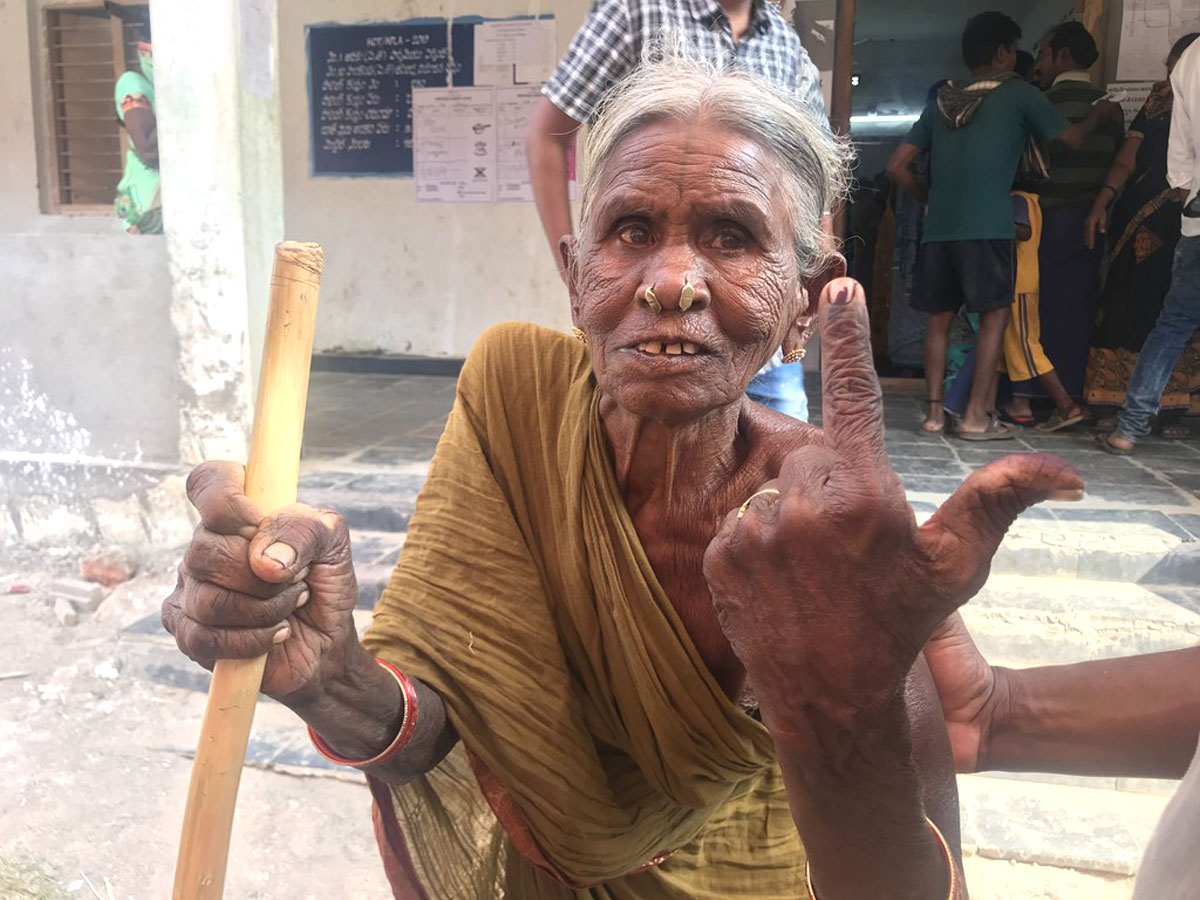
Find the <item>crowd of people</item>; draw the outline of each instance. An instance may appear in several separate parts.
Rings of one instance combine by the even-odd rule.
[[[1187,53],[1197,34],[1181,37],[1167,53],[1167,80],[1157,83],[1126,134],[1122,109],[1093,84],[1089,71],[1100,58],[1095,39],[1080,22],[1068,21],[1041,36],[1036,57],[1020,48],[1021,28],[1002,12],[988,12],[970,18],[962,34],[962,55],[971,77],[935,84],[920,118],[888,162],[888,173],[896,185],[894,259],[899,269],[888,324],[901,340],[893,361],[904,365],[903,352],[921,334],[928,409],[918,434],[953,434],[965,441],[1011,440],[1024,426],[1051,433],[1093,421],[1101,426],[1101,447],[1125,455],[1149,432],[1155,414],[1164,437],[1185,436],[1180,414],[1200,410],[1200,345],[1193,336],[1200,324],[1200,284],[1189,271],[1189,218],[1180,214],[1194,187],[1195,132],[1191,117],[1178,114],[1200,90]],[[1048,417],[1034,416],[1045,401]]]
[[[266,655],[263,691],[299,715],[321,754],[366,774],[383,865],[395,897],[638,900],[705,897],[936,900],[965,899],[955,773],[993,768],[1136,776],[1183,777],[1200,735],[1200,693],[1177,688],[1196,683],[1200,650],[1017,671],[987,665],[955,611],[979,589],[1007,527],[1031,503],[1080,498],[1082,479],[1064,460],[1030,454],[1009,456],[977,471],[920,527],[888,459],[866,299],[829,240],[829,215],[846,192],[848,150],[829,130],[811,62],[774,4],[760,0],[600,0],[546,87],[527,139],[538,205],[570,299],[573,336],[520,322],[489,329],[470,353],[395,570],[360,641],[350,532],[340,515],[296,505],[264,516],[245,495],[242,466],[210,461],[192,472],[187,491],[201,518],[162,618],[183,652],[198,662]],[[980,316],[974,383],[960,433],[993,436],[1002,429],[988,411],[1016,290],[1033,311],[1038,290],[1013,242],[1014,218],[1031,239],[1086,225],[1074,202],[1091,157],[1071,155],[1099,133],[1118,145],[1113,107],[1091,103],[1078,78],[1059,80],[1074,125],[1037,89],[1014,76],[1017,32],[989,45],[989,17],[968,27],[972,83],[946,87],[905,146],[912,163],[927,149],[929,215],[916,295],[930,315],[930,363],[939,376],[954,310],[965,303]],[[1138,900],[1194,898],[1200,867],[1193,849],[1200,804],[1199,763],[1172,804],[1139,876]],[[794,384],[816,317],[822,340],[823,431],[798,421],[776,382]],[[566,136],[583,120],[590,124],[577,230],[566,199]],[[1031,178],[1063,159],[1062,215],[1027,187],[1010,196],[1023,153]],[[1045,276],[1071,282],[1086,255],[1063,246]],[[893,172],[923,202],[927,187],[904,163]],[[944,428],[939,401],[922,428]],[[1065,423],[1080,409],[1073,398],[1058,408]]]

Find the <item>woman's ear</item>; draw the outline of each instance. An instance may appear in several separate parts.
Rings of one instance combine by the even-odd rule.
[[[577,315],[579,303],[577,287],[575,282],[576,264],[578,256],[578,239],[573,235],[569,234],[563,236],[560,240],[558,246],[560,262],[560,276],[563,280],[568,290],[573,323],[578,324]]]
[[[836,279],[845,277],[847,273],[846,259],[839,253],[832,253],[828,258],[826,265],[817,273],[805,282],[804,286],[809,298],[809,304],[805,315],[811,317],[814,322],[818,319],[820,311],[819,306],[820,298],[824,289],[828,283]]]

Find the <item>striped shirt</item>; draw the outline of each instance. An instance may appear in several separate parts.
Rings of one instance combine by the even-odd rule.
[[[735,44],[729,21],[717,0],[597,0],[542,92],[562,111],[579,122],[588,124],[606,91],[639,64],[643,48],[665,31],[683,32],[707,57],[727,67],[748,71],[792,93],[822,120],[827,121],[819,74],[792,27],[770,0],[754,0],[748,31]]]
[[[1053,144],[1049,151],[1049,178],[1040,185],[1038,191],[1043,209],[1051,210],[1065,206],[1092,202],[1120,148],[1124,138],[1123,125],[1119,122],[1105,119],[1079,149],[1072,149],[1060,143]],[[1084,71],[1063,73],[1045,95],[1072,124],[1082,121],[1091,113],[1095,102],[1105,93],[1091,84]]]

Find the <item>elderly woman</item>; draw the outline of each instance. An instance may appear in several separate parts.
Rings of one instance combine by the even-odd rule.
[[[965,896],[958,864],[957,808],[950,743],[921,649],[940,622],[979,588],[1006,526],[1029,502],[1081,488],[1066,465],[1039,456],[1008,460],[980,471],[920,529],[887,460],[863,294],[822,247],[821,213],[837,200],[844,177],[844,150],[787,97],[754,79],[668,54],[623,82],[592,131],[579,238],[562,243],[578,340],[531,325],[509,324],[486,332],[470,355],[395,572],[361,643],[350,615],[357,596],[346,527],[338,515],[297,506],[264,518],[241,493],[241,467],[209,463],[193,473],[188,490],[203,519],[163,614],[182,651],[199,662],[269,653],[263,690],[298,713],[321,752],[366,771],[385,868],[398,898],[798,898],[940,898]],[[812,328],[817,293],[824,352],[824,433],[746,400],[746,384],[776,349],[799,350]]]

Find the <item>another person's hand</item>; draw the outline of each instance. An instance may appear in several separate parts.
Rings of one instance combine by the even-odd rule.
[[[1102,239],[1107,232],[1107,210],[1099,205],[1094,205],[1086,220],[1084,227],[1084,242],[1088,249],[1094,249],[1098,236]]]
[[[277,699],[301,695],[339,667],[340,657],[358,647],[352,613],[358,596],[347,527],[339,515],[296,504],[264,517],[243,493],[244,468],[236,463],[212,462],[196,467],[187,481],[188,496],[202,518],[181,564],[176,589],[163,603],[162,620],[183,653],[208,669],[220,658],[250,658],[267,654],[262,691]]]
[[[941,624],[925,646],[924,654],[938,694],[951,744],[956,770],[961,773],[971,773],[979,770],[986,760],[986,751],[993,711],[1004,686],[996,672],[979,651],[967,629],[960,613],[955,612]]]
[[[978,470],[919,528],[901,482],[888,463],[881,392],[873,366],[868,316],[861,286],[848,279],[837,279],[826,288],[821,301],[824,441],[789,454],[778,479],[763,486],[770,493],[752,501],[743,515],[731,513],[707,550],[704,569],[722,626],[745,667],[769,727],[793,728],[802,719],[849,734],[886,712],[893,712],[909,669],[940,624],[985,584],[992,558],[1010,524],[1029,506],[1047,498],[1079,499],[1084,482],[1068,463],[1055,457],[1033,454],[1003,458]]]

